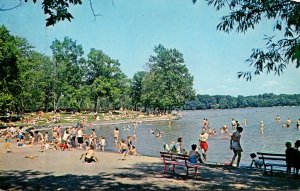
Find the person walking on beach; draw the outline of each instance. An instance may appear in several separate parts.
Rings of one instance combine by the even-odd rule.
[[[243,128],[239,126],[235,132],[231,135],[230,145],[230,149],[233,150],[234,154],[234,155],[230,164],[230,166],[233,166],[233,162],[234,163],[237,156],[238,156],[237,160],[237,164],[236,167],[239,167],[240,163],[241,156],[241,152],[243,152],[243,150],[240,143],[241,135],[242,131],[243,133]]]
[[[12,150],[11,145],[12,135],[10,131],[6,131],[5,136],[5,148],[6,152],[11,152]]]
[[[300,118],[299,118],[296,124],[297,129],[300,130]]]
[[[264,133],[264,122],[262,120],[260,123],[260,130],[262,136]]]
[[[126,155],[128,154],[129,149],[126,143],[126,140],[124,139],[122,139],[120,143],[119,150],[118,152],[122,154],[122,158],[119,160],[125,160],[126,159]]]
[[[83,141],[84,143],[83,138],[84,134],[83,131],[83,127],[81,126],[77,132],[77,141],[80,149],[81,147],[82,149]]]
[[[204,161],[207,161],[207,156],[208,144],[207,139],[208,141],[208,135],[204,129],[203,129],[199,137],[199,144],[202,154]]]

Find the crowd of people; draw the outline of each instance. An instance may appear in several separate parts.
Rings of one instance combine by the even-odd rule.
[[[41,152],[51,149],[60,150],[86,149],[81,158],[83,158],[85,162],[96,162],[98,160],[95,154],[95,150],[105,151],[106,144],[106,140],[104,136],[99,136],[94,129],[89,130],[91,133],[84,133],[86,127],[81,124],[76,124],[75,126],[63,128],[59,125],[52,127],[50,131],[45,130],[41,131],[38,131],[34,129],[26,129],[22,126],[16,128],[12,126],[8,127],[2,136],[5,140],[5,148],[8,152],[12,152],[11,141],[16,138],[17,146],[31,146],[35,145],[41,148]],[[179,137],[176,142],[171,142],[171,145],[165,144],[164,146],[165,150],[190,155],[190,161],[193,162],[197,161],[203,163],[207,162],[207,156],[209,145],[209,137],[217,134],[216,129],[210,127],[208,118],[204,118],[202,122],[202,126],[200,131],[198,144],[192,144],[189,153],[184,149],[183,138]],[[117,152],[121,154],[120,160],[125,160],[127,155],[138,155],[136,145],[137,136],[136,131],[140,123],[136,122],[131,125],[123,126],[123,130],[133,129],[133,134],[126,137],[120,137],[120,132],[117,126],[113,131],[114,143]],[[230,140],[229,147],[233,152],[233,156],[230,163],[227,165],[239,167],[243,150],[241,144],[241,136],[243,129],[239,122],[232,117],[231,125],[233,133],[230,133],[227,125],[222,126],[219,130],[221,134],[227,134]],[[299,154],[299,142],[296,141],[294,148],[291,143],[286,143],[287,151],[287,162],[293,167],[297,160],[299,164],[299,159],[295,159]],[[157,138],[161,137],[163,132],[157,129],[148,129],[149,133],[154,134]],[[283,127],[290,128],[294,122],[289,117]],[[259,127],[261,134],[264,135],[265,124],[261,120]],[[279,115],[277,115],[275,119],[276,123],[281,123]],[[296,128],[300,129],[300,119],[298,119],[296,123]],[[246,117],[243,122],[245,126],[249,123]]]
[[[192,163],[205,163],[207,160],[208,142],[209,136],[213,136],[215,134],[210,132],[209,122],[207,118],[204,118],[202,124],[201,132],[199,135],[199,144],[191,144],[191,149],[188,153],[183,147],[183,138],[179,137],[176,144],[173,140],[170,145],[164,143],[164,150],[166,151],[173,152],[179,154],[189,154],[189,161]],[[230,133],[227,125],[222,126],[220,129],[220,133],[227,133],[230,137],[230,144],[229,148],[233,151],[233,156],[231,160],[227,165],[232,166],[240,167],[240,163],[242,155],[243,149],[241,145],[241,135],[243,131],[243,128],[239,122],[233,118],[231,123],[233,132],[234,133]],[[297,176],[299,171],[300,165],[300,140],[297,140],[292,148],[292,144],[289,142],[286,143],[287,150],[286,151],[286,161],[288,168],[289,172],[293,166],[296,171]],[[259,125],[261,134],[264,135],[264,129],[265,125],[262,120]],[[287,128],[291,127],[292,123],[293,123],[289,117],[286,124]],[[300,118],[296,123],[296,128],[300,130]],[[280,124],[280,118],[277,114],[275,121]],[[247,126],[248,122],[247,118],[244,119],[244,125]],[[257,160],[255,165],[262,165]]]
[[[60,125],[55,126],[50,129],[38,130],[33,128],[27,129],[22,126],[16,128],[12,126],[7,127],[2,135],[5,141],[5,148],[6,152],[12,152],[12,147],[11,142],[17,142],[16,147],[29,146],[35,146],[40,148],[40,152],[45,152],[50,149],[57,150],[63,150],[61,151],[70,150],[81,149],[85,150],[80,159],[84,158],[84,162],[97,162],[98,160],[95,154],[95,150],[105,151],[106,144],[106,140],[104,136],[97,135],[95,129],[91,129],[89,133],[85,133],[86,127],[84,129],[84,125],[77,123],[75,126],[62,128]],[[125,160],[127,155],[138,155],[137,150],[135,145],[137,138],[136,134],[136,130],[138,126],[138,122],[134,122],[132,126],[133,126],[133,136],[127,136],[127,140],[124,138],[120,138],[120,133],[118,128],[114,128],[113,134],[116,151],[123,156],[119,159]]]

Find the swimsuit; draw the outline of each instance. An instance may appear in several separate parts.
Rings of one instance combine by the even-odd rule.
[[[201,141],[200,144],[200,148],[206,151],[208,150],[208,143],[203,141]]]

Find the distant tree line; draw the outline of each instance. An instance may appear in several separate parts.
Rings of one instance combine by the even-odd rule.
[[[258,107],[262,107],[285,106],[300,106],[300,94],[294,94],[290,95],[284,94],[276,95],[272,93],[264,93],[266,94],[251,96],[240,96],[234,97],[227,95],[216,95],[212,96],[208,95],[197,95],[195,100],[186,102],[184,109],[189,110],[214,109],[230,109],[235,108]]]

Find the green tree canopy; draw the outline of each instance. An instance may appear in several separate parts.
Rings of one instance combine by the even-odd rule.
[[[120,67],[120,63],[116,60],[111,58],[107,55],[101,50],[91,49],[88,55],[87,64],[88,70],[86,78],[89,85],[91,85],[91,93],[93,98],[94,104],[94,110],[97,110],[98,104],[98,99],[104,99],[108,102],[112,103],[114,99],[115,100],[119,99],[120,94],[125,91],[126,84],[124,80],[126,78],[125,74],[121,71]]]
[[[151,99],[154,100],[158,108],[167,110],[166,109],[170,110],[175,107],[179,107],[183,106],[186,101],[191,98],[195,95],[195,91],[193,89],[193,76],[189,72],[184,63],[183,54],[175,49],[166,49],[163,45],[159,45],[154,48],[155,55],[150,56],[148,64],[149,69],[150,81],[147,85],[151,87],[144,88],[150,90]]]
[[[132,104],[134,105],[134,109],[137,110],[137,107],[140,102],[141,104],[141,99],[143,91],[142,90],[142,82],[146,74],[146,72],[144,71],[140,71],[136,73],[135,73],[132,80],[131,86],[131,90],[130,94],[132,99]]]

